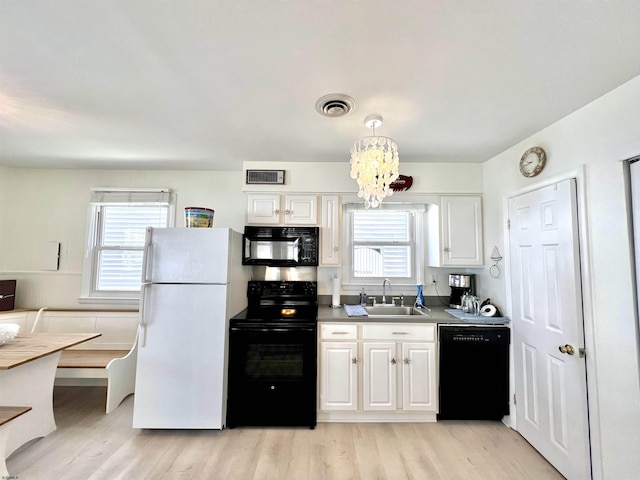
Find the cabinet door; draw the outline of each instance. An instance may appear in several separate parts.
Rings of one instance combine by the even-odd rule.
[[[397,410],[397,347],[395,342],[363,342],[363,410]]]
[[[357,342],[320,342],[320,410],[357,410],[358,406],[357,396],[358,390]]]
[[[247,224],[266,225],[276,225],[280,223],[280,196],[272,194],[250,194],[248,197],[248,201]]]
[[[483,266],[482,216],[481,196],[442,196],[441,201],[441,230],[442,266]]]
[[[340,211],[339,196],[322,196],[320,240],[321,256],[321,265],[340,265]]]
[[[317,196],[309,195],[287,195],[285,198],[284,224],[301,225],[318,225],[317,212]]]
[[[436,377],[435,354],[435,343],[403,343],[401,348],[402,350],[402,389],[403,393],[402,406],[403,410],[413,410],[436,411]]]

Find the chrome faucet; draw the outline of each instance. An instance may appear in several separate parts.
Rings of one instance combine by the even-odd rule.
[[[383,281],[382,288],[382,303],[383,305],[386,304],[386,299],[385,292],[386,294],[385,286],[388,282],[389,288],[390,290],[391,288],[391,283],[389,279],[387,278],[386,277]]]

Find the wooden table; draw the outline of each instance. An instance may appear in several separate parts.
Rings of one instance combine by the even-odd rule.
[[[54,431],[56,427],[53,411],[53,388],[57,366],[61,350],[87,341],[100,336],[100,333],[70,333],[65,334],[45,333],[19,335],[11,342],[0,347],[0,405],[11,406],[31,406],[31,410],[12,421],[14,426],[6,444],[5,456],[9,456],[15,450],[32,439],[43,437]]]

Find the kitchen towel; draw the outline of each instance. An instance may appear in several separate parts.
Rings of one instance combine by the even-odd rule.
[[[346,313],[349,317],[354,317],[358,316],[362,317],[366,317],[369,315],[366,311],[363,306],[357,305],[344,305],[344,309]]]

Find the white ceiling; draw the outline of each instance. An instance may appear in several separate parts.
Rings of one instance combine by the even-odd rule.
[[[640,1],[636,0],[383,0],[190,1],[186,0],[0,0],[0,165],[34,167],[241,170],[243,161],[309,161],[348,162],[350,147],[356,138],[370,134],[362,122],[369,113],[382,114],[386,123],[376,132],[397,140],[401,162],[482,162],[640,74]],[[317,98],[335,92],[348,94],[356,100],[356,110],[343,118],[324,118],[314,110]]]

